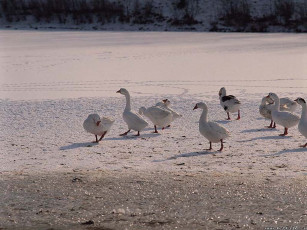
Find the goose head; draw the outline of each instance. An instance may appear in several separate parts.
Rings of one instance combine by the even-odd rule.
[[[171,102],[167,99],[163,99],[165,100],[162,100],[165,105],[168,106],[169,106]]]
[[[141,115],[145,113],[146,109],[145,107],[141,107],[140,109],[139,107],[139,114],[141,114]]]
[[[305,105],[306,107],[306,101],[302,98],[298,97],[300,98],[295,99],[294,101],[295,101],[302,106]]]
[[[277,94],[273,93],[269,93],[267,97],[269,99],[273,99],[271,100],[275,101],[279,100],[279,96],[278,98]]]
[[[226,91],[225,87],[222,87],[219,91],[219,97],[221,97],[226,95]]]
[[[266,105],[268,103],[269,104],[273,104],[274,103],[273,99],[269,98],[271,97],[266,96],[262,98],[261,105]]]
[[[125,95],[128,95],[129,94],[128,90],[124,89],[126,88],[122,88],[115,93],[118,93]]]
[[[87,117],[90,118],[98,127],[101,121],[100,116],[97,114],[91,114]]]
[[[266,105],[267,99],[267,97],[263,97],[261,103],[261,105]]]
[[[201,102],[200,102],[196,104],[193,110],[198,109],[199,108],[204,110],[208,110],[207,105],[205,103]]]
[[[265,97],[267,103],[268,101],[269,104],[273,104],[274,102],[274,100],[269,97]]]

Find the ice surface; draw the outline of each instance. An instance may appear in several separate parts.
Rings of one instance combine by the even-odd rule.
[[[306,175],[306,149],[298,148],[299,144],[305,143],[306,139],[298,132],[297,127],[289,129],[289,137],[278,137],[283,129],[273,130],[263,128],[270,123],[259,116],[258,109],[262,97],[270,92],[275,92],[282,96],[294,99],[299,96],[307,99],[307,34],[244,34],[133,32],[66,32],[0,31],[1,84],[0,89],[1,116],[0,141],[0,172],[33,172],[66,171],[85,169],[93,170],[98,169],[123,171],[127,170],[138,171],[146,170],[163,171],[207,171],[239,173],[244,172],[249,174],[262,173],[286,176]],[[139,138],[117,136],[128,129],[121,116],[124,106],[124,97],[115,93],[121,87],[128,88],[132,97],[132,106],[136,110],[141,106],[150,106],[164,98],[171,99],[173,107],[184,116],[175,122],[172,127],[157,134],[152,134],[153,127],[149,127]],[[209,118],[222,124],[231,132],[231,137],[226,141],[224,153],[203,151],[208,147],[208,141],[198,133],[198,122],[200,111],[193,111],[194,104],[201,101],[209,102]],[[100,144],[91,144],[95,137],[83,131],[82,122],[92,112],[112,117],[116,120],[110,132]],[[236,95],[242,103],[242,120],[227,122],[225,113],[219,104],[218,93],[219,87],[226,87],[227,93]],[[220,147],[214,143],[213,147],[216,151]]]
[[[45,31],[0,31],[0,47],[1,79],[0,98],[14,99],[50,99],[117,96],[113,92],[123,86],[130,89],[136,94],[140,95],[183,94],[200,94],[210,91],[214,94],[222,86],[229,88],[234,93],[244,89],[248,92],[261,92],[266,93],[274,88],[279,92],[306,92],[307,66],[307,34],[265,34],[211,33],[157,32],[73,32],[61,31],[57,32]]]

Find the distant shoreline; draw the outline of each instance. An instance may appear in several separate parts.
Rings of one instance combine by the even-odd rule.
[[[149,25],[145,26],[141,25],[140,26],[136,25],[124,25],[113,27],[112,26],[106,27],[98,27],[95,25],[85,25],[81,26],[71,25],[67,26],[59,25],[40,25],[42,24],[36,25],[36,24],[25,26],[26,25],[10,24],[11,25],[6,24],[2,24],[2,26],[0,22],[0,30],[15,30],[48,31],[85,31],[92,32],[90,31],[113,32],[177,32],[214,33],[253,33],[251,34],[258,33],[268,34],[272,33],[276,34],[277,33],[292,33],[294,34],[307,33],[307,31],[300,31],[290,30],[283,27],[272,27],[272,29],[268,31],[249,31],[251,30],[243,31],[237,31],[230,28],[214,31],[203,29],[197,28],[199,29],[169,27],[165,28],[161,27],[152,27]]]
[[[97,30],[144,31],[193,31],[228,32],[307,32],[307,5],[306,1],[298,0],[276,0],[272,1],[262,0],[217,0],[213,1],[209,0],[173,0],[165,1],[159,0],[151,1],[147,0],[142,1],[138,0],[131,1],[121,0],[105,0],[101,1],[87,0],[63,0],[59,1],[53,0],[33,0],[29,1],[17,0],[12,3],[11,0],[2,0],[0,7],[0,27],[10,26],[14,28],[22,27],[26,28],[39,29],[43,27],[49,29],[56,29],[61,28],[81,30]]]

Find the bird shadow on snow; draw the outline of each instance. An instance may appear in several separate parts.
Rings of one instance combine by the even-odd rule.
[[[283,139],[288,139],[292,137],[290,136],[265,136],[261,137],[257,137],[246,140],[236,141],[239,142],[248,142],[258,140],[272,140],[276,139],[274,140]]]
[[[163,160],[153,160],[153,162],[162,162],[171,160],[175,160],[179,158],[192,157],[200,156],[203,155],[207,155],[219,153],[218,151],[211,152],[207,151],[203,151],[205,152],[196,152],[184,153],[176,155],[173,156]]]
[[[60,150],[67,150],[79,148],[86,147],[92,147],[99,144],[99,143],[88,142],[85,142],[81,143],[73,143],[69,145],[60,147]]]
[[[307,148],[306,148],[298,147],[300,148],[292,149],[285,149],[276,153],[270,154],[262,155],[263,157],[276,156],[287,153],[292,153],[303,152],[307,152]]]
[[[137,139],[141,138],[142,140],[142,138],[157,137],[161,135],[160,133],[145,133],[143,134],[139,135],[141,136],[136,136],[132,134],[129,135],[129,134],[125,136],[111,137],[104,138],[103,140],[107,141],[108,140],[126,140]]]
[[[215,122],[222,124],[227,124],[231,122],[231,120],[219,120]]]
[[[246,133],[257,132],[261,132],[274,131],[278,131],[275,129],[264,128],[260,129],[259,128],[257,129],[249,129],[241,131],[241,133]]]

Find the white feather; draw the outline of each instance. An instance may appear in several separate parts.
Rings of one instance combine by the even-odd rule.
[[[148,124],[142,117],[141,115],[136,112],[132,111],[131,108],[130,94],[129,93],[126,89],[122,88],[118,91],[122,94],[125,95],[126,99],[126,106],[123,113],[123,120],[127,123],[129,131],[131,129],[137,131],[142,131]]]
[[[173,117],[171,112],[164,109],[158,106],[153,106],[146,109],[145,107],[141,107],[139,110],[140,115],[141,114],[144,114],[153,124],[159,127],[165,127],[169,125],[172,121]]]
[[[109,131],[114,122],[114,120],[110,118],[106,117],[103,117],[102,120],[98,114],[90,114],[87,118],[83,123],[83,126],[86,131],[92,134],[101,136],[102,135],[106,132],[110,132]],[[99,125],[97,127],[97,122],[100,121]]]
[[[219,124],[214,122],[208,122],[207,117],[208,109],[205,103],[199,102],[201,103],[197,103],[198,108],[204,109],[203,110],[203,111],[199,121],[199,130],[201,134],[211,142],[216,143],[229,137],[229,131],[225,128]]]
[[[286,128],[290,128],[297,125],[299,123],[300,117],[289,112],[285,111],[280,111],[279,105],[280,106],[279,98],[275,93],[271,93],[269,94],[270,98],[274,100],[274,105],[272,111],[272,117],[273,121],[282,126]]]

